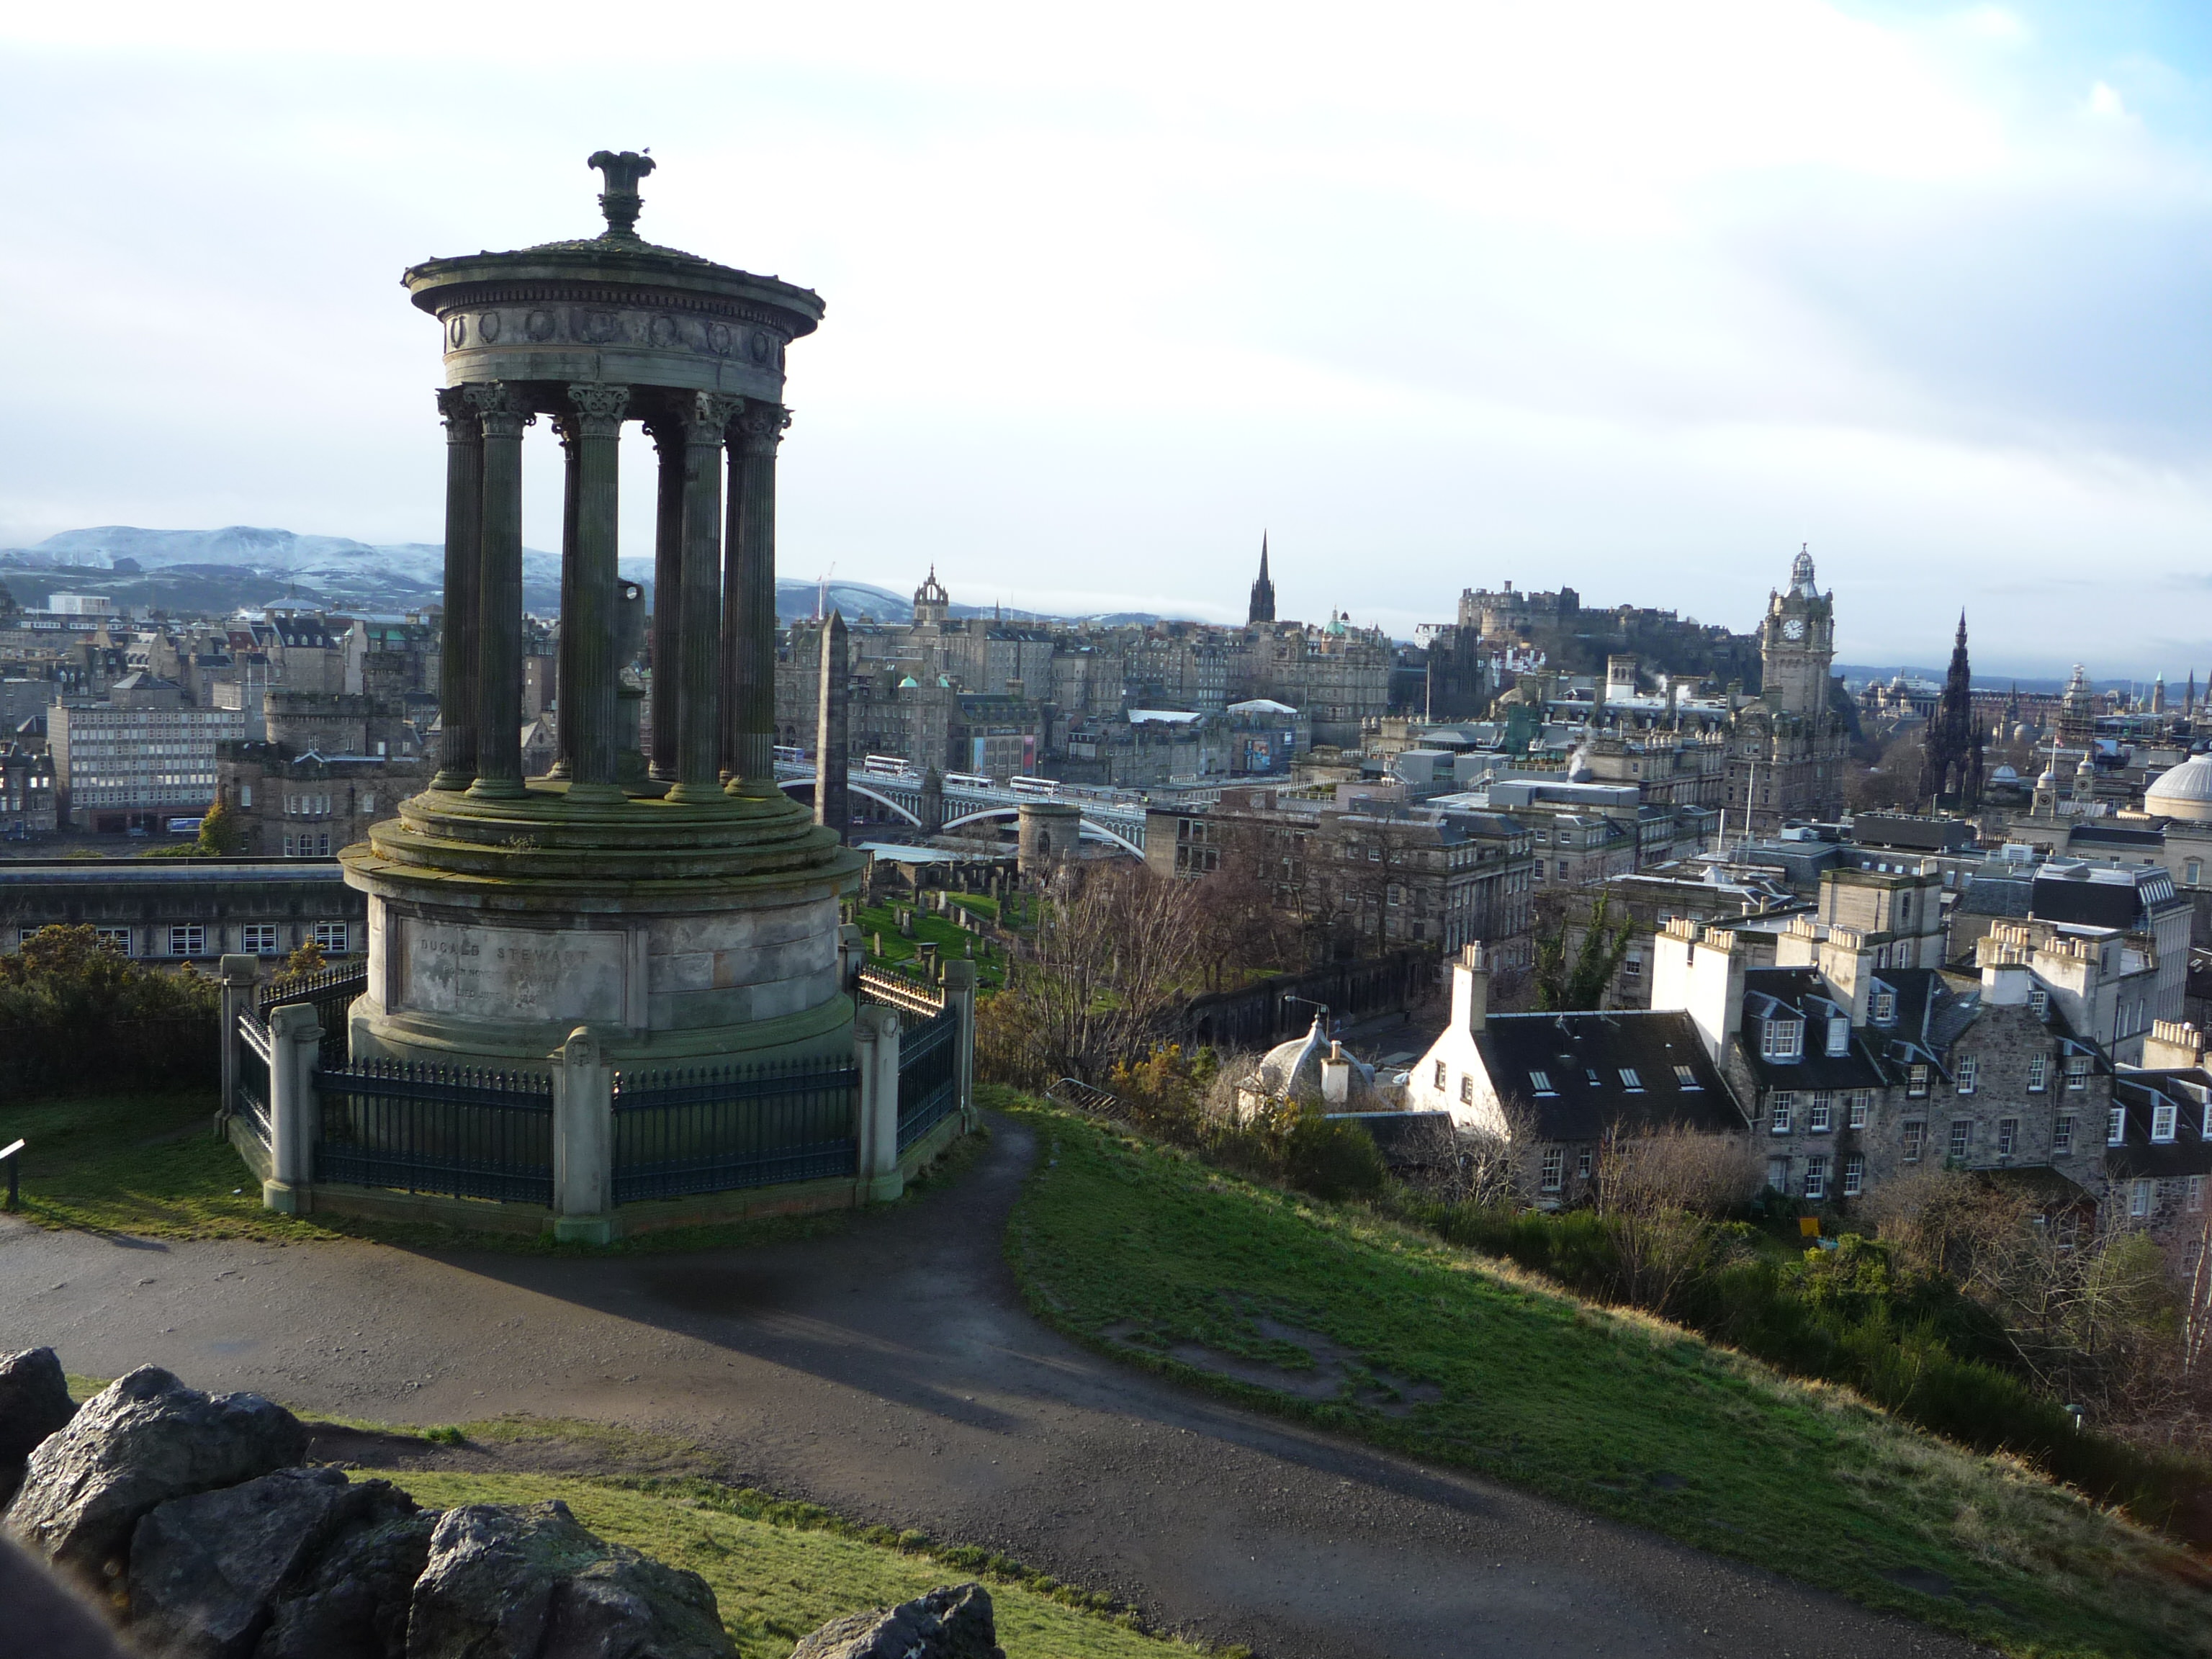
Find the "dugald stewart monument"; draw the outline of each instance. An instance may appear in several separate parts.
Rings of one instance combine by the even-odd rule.
[[[343,854],[346,881],[368,895],[368,988],[350,1014],[354,1056],[475,1066],[538,1064],[582,1024],[623,1064],[789,1060],[850,1053],[854,1007],[838,975],[838,895],[853,884],[862,860],[779,788],[773,769],[776,458],[790,416],[784,402],[787,348],[817,328],[824,307],[814,292],[644,240],[635,230],[649,155],[601,151],[603,233],[514,251],[429,259],[404,273],[410,299],[440,326],[446,382],[435,395],[447,453],[440,768],[430,785]],[[548,776],[525,781],[522,763],[522,465],[525,428],[544,418],[565,450],[557,760]],[[651,755],[637,752],[637,692],[623,683],[618,568],[618,447],[633,423],[653,443],[658,459]]]

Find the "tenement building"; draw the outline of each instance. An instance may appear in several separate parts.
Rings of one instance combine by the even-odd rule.
[[[347,889],[336,860],[0,860],[0,949],[13,950],[46,927],[90,927],[107,947],[131,957],[209,965],[226,953],[279,957],[312,942],[334,960],[364,950],[366,906],[362,896]]]

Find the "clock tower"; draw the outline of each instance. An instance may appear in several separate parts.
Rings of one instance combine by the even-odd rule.
[[[1772,592],[1758,629],[1763,673],[1761,696],[1736,711],[1729,728],[1723,834],[1764,838],[1791,823],[1830,821],[1844,810],[1843,781],[1849,751],[1849,726],[1831,705],[1831,670],[1833,654],[1832,596],[1819,591],[1809,552],[1802,550],[1795,558],[1788,589]]]
[[[1826,714],[1833,650],[1832,596],[1819,592],[1809,552],[1802,550],[1794,561],[1788,590],[1772,592],[1759,631],[1762,665],[1762,701],[1778,711],[1814,720]]]

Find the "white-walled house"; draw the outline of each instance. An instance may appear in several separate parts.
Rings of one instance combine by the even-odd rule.
[[[1612,1133],[1676,1127],[1737,1139],[1750,1127],[1686,1012],[1631,1010],[1492,1015],[1487,1011],[1489,975],[1480,945],[1466,946],[1453,965],[1450,1023],[1408,1075],[1406,1109],[1446,1111],[1462,1131],[1492,1135],[1516,1146],[1537,1203],[1548,1207],[1571,1204],[1587,1192],[1601,1142]]]

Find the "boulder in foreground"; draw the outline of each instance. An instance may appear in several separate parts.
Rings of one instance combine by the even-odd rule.
[[[607,1545],[574,1520],[566,1504],[556,1500],[526,1506],[464,1505],[445,1513],[430,1538],[428,1561],[414,1589],[405,1659],[734,1659],[735,1649],[721,1626],[713,1591],[697,1574],[655,1562],[625,1547]]]
[[[68,1425],[77,1407],[70,1397],[62,1366],[52,1347],[40,1347],[0,1357],[0,1506],[4,1506],[20,1487],[27,1456],[42,1441]]]
[[[939,1588],[906,1603],[845,1616],[825,1626],[799,1641],[790,1659],[1006,1659],[995,1640],[994,1610],[988,1590],[978,1583]]]
[[[255,1394],[207,1395],[189,1388],[161,1367],[145,1366],[132,1371],[85,1403],[62,1430],[43,1440],[27,1460],[22,1485],[5,1513],[5,1526],[34,1555],[107,1591],[126,1563],[131,1533],[141,1518],[170,1500],[246,1481],[302,1461],[308,1433],[290,1413]]]

